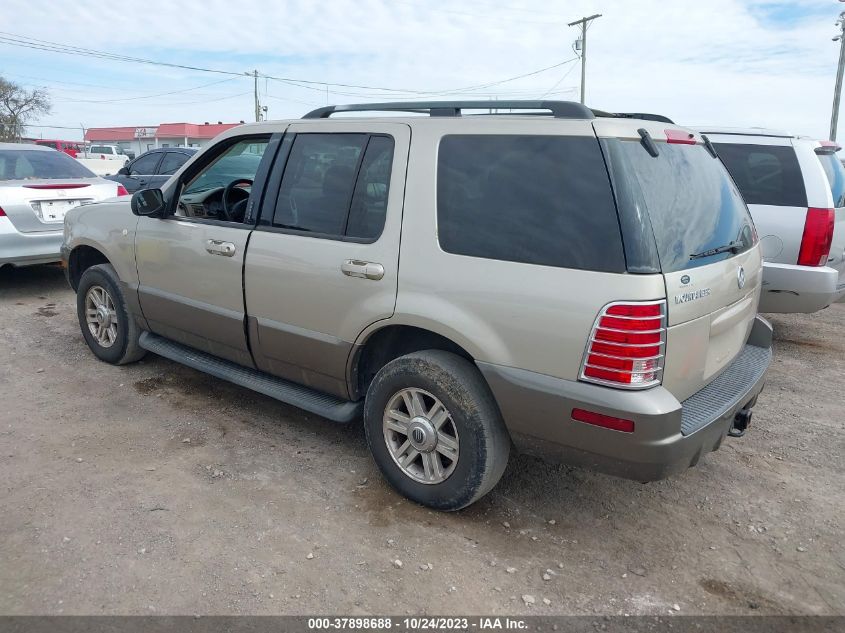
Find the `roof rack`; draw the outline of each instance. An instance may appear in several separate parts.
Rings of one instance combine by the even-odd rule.
[[[554,118],[569,119],[591,119],[595,118],[592,110],[579,103],[564,101],[493,100],[481,100],[477,101],[446,101],[396,102],[338,105],[318,108],[304,115],[303,119],[329,118],[332,114],[348,112],[380,112],[393,111],[400,112],[425,113],[432,117],[460,117],[463,110],[494,109],[545,110],[550,112]]]
[[[593,112],[596,117],[621,118],[637,119],[660,122],[672,124],[675,125],[674,121],[663,115],[648,113],[618,113],[608,112],[592,109]]]

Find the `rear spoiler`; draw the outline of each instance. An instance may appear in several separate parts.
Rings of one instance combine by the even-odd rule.
[[[676,123],[664,115],[649,113],[630,113],[620,112],[614,113],[593,109],[592,111],[595,117],[637,119],[674,124]]]
[[[820,147],[815,148],[815,153],[819,155],[830,155],[834,154],[840,150],[841,146],[834,141],[824,140],[820,140]]]

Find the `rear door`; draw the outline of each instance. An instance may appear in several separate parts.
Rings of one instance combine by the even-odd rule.
[[[740,191],[752,215],[760,239],[762,255],[765,261],[793,265],[797,264],[801,240],[808,207],[808,189],[802,170],[801,162],[790,138],[782,137],[750,137],[739,135],[713,135],[709,136],[722,160]],[[820,172],[817,166],[812,165],[814,171]]]
[[[151,180],[156,173],[163,156],[164,152],[150,152],[139,157],[127,165],[129,175],[119,175],[113,178],[124,185],[129,193],[133,193],[139,190],[153,187]]]
[[[755,318],[761,289],[762,262],[751,218],[739,192],[719,160],[707,151],[700,136],[657,125],[641,126],[648,131],[658,155],[653,157],[637,132],[618,122],[597,121],[595,125],[600,135],[615,133],[615,137],[602,140],[612,170],[621,214],[648,214],[666,287],[668,323],[663,385],[680,400],[684,400],[718,376],[743,349]],[[722,248],[733,244],[733,250]]]
[[[148,178],[147,187],[152,188],[160,187],[186,163],[192,156],[192,154],[178,151],[164,152],[164,156],[158,166],[155,174]]]
[[[347,120],[290,125],[264,199],[260,224],[252,235],[246,259],[244,276],[250,339],[257,367],[272,373],[346,398],[346,363],[355,339],[368,325],[393,315],[396,299],[400,235],[410,131],[406,124]]]

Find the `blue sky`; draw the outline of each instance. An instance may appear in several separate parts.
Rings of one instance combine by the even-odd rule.
[[[453,91],[433,98],[541,98],[577,99],[579,72],[571,46],[578,32],[565,24],[584,15],[602,13],[589,30],[588,104],[605,110],[662,112],[680,123],[778,127],[819,137],[827,135],[838,50],[833,23],[845,4],[830,0],[674,0],[466,0],[460,3],[432,0],[239,1],[236,6],[223,0],[166,2],[147,0],[142,13],[102,0],[75,0],[56,12],[55,3],[38,0],[5,0],[0,27],[2,32],[125,55],[237,73],[255,69],[274,77],[367,86],[355,89],[317,84],[299,85],[262,78],[259,93],[272,118],[298,117],[311,108],[326,104],[420,97]],[[250,120],[254,116],[251,78],[59,54],[0,44],[0,75],[27,86],[48,89],[54,110],[37,122],[39,126],[92,127],[187,122]],[[460,91],[455,89],[499,81],[572,59],[569,63],[538,74],[483,89]],[[82,132],[34,126],[30,132],[48,137],[79,137]]]

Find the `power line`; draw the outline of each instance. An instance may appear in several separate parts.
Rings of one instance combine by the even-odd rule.
[[[63,44],[0,31],[0,43],[43,51],[103,59],[107,60],[183,69],[187,70],[228,75],[234,77],[244,77],[244,73],[168,62],[164,62]],[[335,87],[377,91],[389,93],[423,96],[442,96],[491,87],[542,73],[561,66],[578,58],[574,58],[547,67],[505,79],[489,83],[437,91],[384,87],[367,85],[330,82],[259,74],[260,77],[300,87],[323,91],[325,87]],[[380,96],[348,93],[344,96]],[[331,91],[343,95],[341,91]],[[314,88],[319,85],[324,88]]]
[[[148,99],[157,97],[184,93],[227,82],[233,81],[237,78],[233,77],[226,79],[188,88],[166,92],[137,96],[113,99],[63,99],[64,102],[93,103],[114,103]]]

